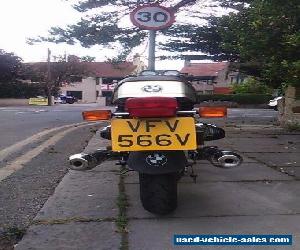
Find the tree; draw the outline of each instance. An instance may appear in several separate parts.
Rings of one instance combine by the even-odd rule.
[[[233,84],[232,88],[234,94],[250,94],[248,93],[255,94],[267,94],[271,95],[273,91],[272,90],[271,88],[266,85],[261,83],[254,78],[253,77],[249,77],[241,84]]]
[[[4,50],[0,49],[0,83],[3,83],[16,82],[19,75],[22,64],[22,59],[14,54],[12,53],[5,52]]]
[[[37,95],[42,94],[42,90],[40,84],[29,84],[28,82],[22,81],[23,77],[23,70],[24,70],[21,58],[12,53],[5,52],[5,51],[0,49],[0,98],[28,98]]]
[[[50,80],[48,77],[48,68],[49,66],[47,62],[33,63],[28,63],[24,64],[23,77],[25,79],[42,84],[44,87],[44,92],[48,95],[55,95],[59,92],[59,87],[64,83],[71,83],[74,76],[79,77],[84,76],[87,72],[85,64],[77,61],[64,61],[63,57],[58,57],[63,59],[57,62],[50,62]]]
[[[195,52],[207,53],[207,58],[218,61],[228,60],[236,64],[232,64],[241,71],[256,77],[270,86],[277,87],[282,84],[299,84],[299,70],[300,37],[299,26],[300,10],[299,0],[214,0],[210,1],[178,0],[151,0],[147,1],[137,0],[83,0],[73,7],[80,12],[86,12],[97,9],[98,13],[85,16],[77,23],[64,28],[56,27],[51,29],[49,37],[41,37],[34,41],[66,42],[70,44],[81,43],[84,47],[88,47],[99,44],[113,48],[122,48],[120,58],[123,59],[131,52],[133,48],[143,43],[147,36],[147,32],[132,26],[125,25],[124,19],[137,5],[151,2],[160,3],[166,6],[173,6],[176,11],[185,10],[193,21],[189,23],[185,20],[178,22],[170,28],[158,32],[168,37],[164,42],[160,44],[161,48],[178,53]],[[211,6],[223,7],[227,9],[227,13],[213,15],[204,17],[200,9],[206,6],[203,2],[207,2]],[[199,23],[205,19],[206,23]],[[190,8],[191,4],[195,7]]]
[[[128,23],[128,19],[129,13],[139,5],[147,3],[160,3],[166,6],[172,6],[175,11],[182,9],[188,8],[188,6],[196,4],[196,0],[142,0],[82,0],[73,6],[78,12],[86,13],[93,10],[93,14],[89,13],[78,22],[76,24],[68,25],[66,28],[56,27],[51,28],[49,32],[49,37],[41,37],[27,40],[30,43],[45,41],[57,43],[62,43],[74,44],[79,43],[84,47],[90,47],[94,45],[101,45],[108,48],[112,48],[120,52],[118,59],[123,61],[132,50],[132,49],[144,43],[148,35],[148,32],[140,29]],[[204,0],[200,0],[200,2],[204,2]]]
[[[82,62],[95,62],[96,58],[91,56],[86,55],[86,56],[81,57],[80,60]]]
[[[255,0],[243,2],[229,0],[222,3],[228,6],[235,7],[237,11],[221,17],[209,17],[207,26],[200,27],[196,26],[184,27],[174,27],[166,32],[176,34],[180,37],[186,37],[184,43],[179,39],[171,41],[164,45],[164,49],[175,51],[199,51],[207,53],[209,57],[215,60],[228,60],[236,63],[240,70],[246,73],[257,77],[265,83],[271,86],[276,87],[285,84],[299,85],[300,61],[300,31],[299,33],[300,20],[299,16],[300,10],[299,0],[282,1],[284,0]]]

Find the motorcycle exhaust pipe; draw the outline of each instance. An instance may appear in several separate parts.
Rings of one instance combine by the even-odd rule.
[[[70,169],[80,171],[88,170],[93,168],[96,167],[97,163],[97,162],[96,158],[91,155],[83,153],[78,153],[80,154],[76,154],[69,157]]]
[[[213,165],[218,167],[227,168],[233,168],[239,166],[243,162],[243,158],[238,154],[234,152],[231,151],[219,150],[219,152],[214,153],[216,154],[211,155],[210,160]]]
[[[201,159],[205,159],[210,161],[214,166],[218,167],[227,168],[231,168],[239,166],[243,161],[243,158],[238,154],[234,152],[225,150],[221,150],[216,147],[212,146],[208,147],[205,147],[198,151],[198,155]]]
[[[107,150],[98,150],[94,152],[89,154],[83,153],[76,154],[72,155],[69,157],[70,169],[80,171],[89,170],[95,167],[108,158],[109,158],[109,151]]]

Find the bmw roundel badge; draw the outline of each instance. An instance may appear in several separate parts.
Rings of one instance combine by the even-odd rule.
[[[154,154],[150,154],[146,157],[146,161],[148,165],[153,166],[162,166],[166,164],[167,162],[167,158],[164,154],[160,153],[152,153]]]
[[[146,85],[142,87],[142,91],[149,93],[154,93],[162,91],[162,87],[159,85]]]

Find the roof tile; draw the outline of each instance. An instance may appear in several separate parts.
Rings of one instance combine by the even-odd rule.
[[[84,66],[84,71],[88,73],[85,74],[98,77],[112,77],[121,78],[126,76],[132,74],[136,67],[132,62],[123,62],[114,64],[106,62],[75,62],[73,63],[78,64]],[[27,63],[25,64],[30,65],[37,69],[46,70],[47,63],[45,62],[38,62],[34,63]],[[55,63],[56,62],[51,62],[51,64]]]
[[[216,63],[191,63],[190,65],[186,66],[181,69],[181,73],[186,73],[190,75],[197,76],[217,76],[219,72],[227,68],[229,64],[228,62],[220,62]]]

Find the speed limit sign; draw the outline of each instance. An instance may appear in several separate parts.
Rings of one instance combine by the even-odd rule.
[[[137,8],[132,12],[131,12],[130,16],[131,20],[134,25],[143,29],[150,30],[158,30],[166,28],[172,25],[175,20],[174,13],[170,8],[168,8],[155,4],[151,4],[153,5],[144,5]]]

